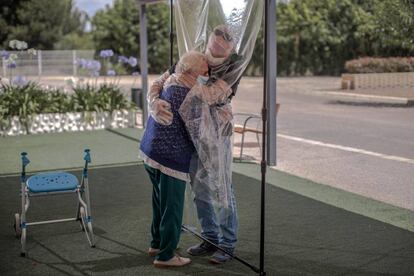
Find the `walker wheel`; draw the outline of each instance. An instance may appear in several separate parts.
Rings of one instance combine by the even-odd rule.
[[[21,236],[22,231],[21,230],[21,223],[20,216],[17,212],[14,216],[14,220],[13,224],[15,232],[15,234],[16,238],[20,238]]]

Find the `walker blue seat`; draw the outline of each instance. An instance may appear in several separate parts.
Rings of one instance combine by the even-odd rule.
[[[28,178],[26,184],[30,192],[34,193],[49,192],[57,192],[62,191],[75,190],[79,183],[77,177],[72,174],[65,172],[48,172],[46,173],[42,173],[34,175]]]

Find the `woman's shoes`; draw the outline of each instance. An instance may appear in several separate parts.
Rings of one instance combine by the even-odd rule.
[[[150,247],[148,250],[148,255],[151,257],[155,257],[158,253],[160,250],[155,248]]]
[[[177,256],[175,256],[170,259],[171,260],[166,261],[154,260],[153,265],[158,268],[177,267],[183,266],[187,265],[191,263],[191,259],[183,257]]]

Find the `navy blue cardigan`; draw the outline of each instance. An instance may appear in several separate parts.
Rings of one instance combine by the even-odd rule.
[[[189,169],[191,157],[195,149],[182,119],[178,111],[181,105],[190,89],[176,85],[172,85],[163,90],[160,95],[160,99],[163,99],[171,104],[171,110],[173,114],[173,120],[171,125],[162,125],[158,123],[150,116],[147,122],[146,128],[140,145],[140,150],[151,159],[168,168],[185,173],[189,173]]]

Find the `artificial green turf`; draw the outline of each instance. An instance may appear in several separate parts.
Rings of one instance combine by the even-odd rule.
[[[14,238],[11,225],[12,217],[19,207],[19,177],[0,177],[0,275],[212,275],[216,274],[237,275],[253,275],[249,269],[235,261],[222,266],[211,266],[205,257],[193,258],[193,264],[183,268],[161,270],[153,268],[151,259],[146,255],[149,239],[151,187],[142,165],[120,167],[92,169],[90,175],[93,221],[97,238],[97,248],[90,248],[83,233],[76,222],[29,227],[28,248],[28,258],[19,258],[20,246],[19,241]],[[268,275],[414,275],[414,233],[356,214],[317,201],[268,184],[267,189],[265,267]],[[239,239],[236,253],[241,257],[258,265],[259,255],[259,221],[260,183],[255,179],[235,173],[233,179],[239,211]],[[74,197],[69,196],[49,197],[32,199],[29,211],[29,219],[46,219],[74,215],[75,205]],[[198,241],[188,234],[183,234],[180,245],[181,251],[185,256],[184,249]]]

